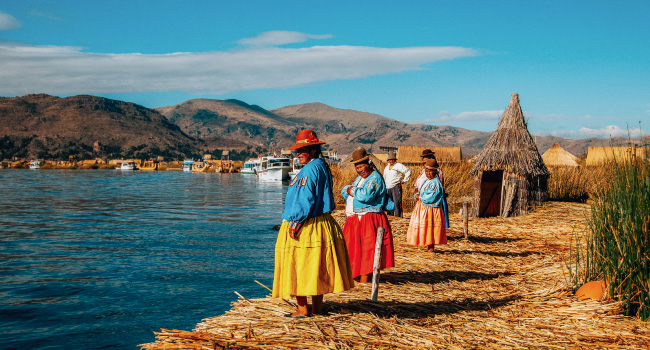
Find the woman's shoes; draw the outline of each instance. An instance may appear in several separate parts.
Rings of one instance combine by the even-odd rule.
[[[285,314],[285,317],[296,319],[302,319],[307,318],[312,316],[311,314],[303,315],[295,315],[295,316],[292,314]]]

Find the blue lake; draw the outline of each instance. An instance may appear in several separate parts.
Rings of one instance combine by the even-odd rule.
[[[127,172],[104,170],[22,170],[2,169],[0,177],[0,349],[137,349],[136,345],[156,340],[153,332],[162,328],[191,330],[201,319],[223,313],[237,297],[235,291],[250,299],[269,295],[255,280],[271,287],[273,278],[274,245],[278,233],[271,226],[279,224],[287,187],[277,183],[259,183],[255,176],[236,174],[198,174],[173,171],[161,172]]]

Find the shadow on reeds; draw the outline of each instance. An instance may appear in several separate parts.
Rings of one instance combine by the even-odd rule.
[[[523,238],[498,237],[475,236],[469,235],[468,240],[473,243],[491,244],[496,243],[505,243],[519,241],[523,239]],[[465,240],[464,236],[458,235],[456,236],[448,236],[447,239],[449,241],[461,241]]]
[[[417,283],[441,283],[453,280],[461,282],[469,280],[489,280],[505,276],[509,276],[513,274],[509,272],[489,273],[447,270],[443,271],[413,271],[391,272],[381,273],[381,282],[384,282],[394,284]]]
[[[353,313],[370,313],[379,317],[391,317],[396,316],[400,318],[420,318],[430,316],[451,314],[468,311],[486,311],[508,305],[521,298],[511,296],[505,298],[489,300],[489,301],[470,299],[471,298],[441,301],[423,302],[380,301],[375,302],[368,300],[362,300],[339,303],[337,302],[324,302],[324,311],[332,313],[348,314]]]
[[[469,250],[437,250],[434,254],[479,254],[491,256],[496,257],[527,257],[536,254],[540,254],[540,252],[533,251],[515,252],[495,252],[491,251]]]

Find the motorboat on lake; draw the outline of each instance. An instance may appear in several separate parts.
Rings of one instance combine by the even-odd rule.
[[[299,158],[295,157],[297,158],[293,158],[292,163],[292,171],[289,172],[290,179],[293,180],[295,176],[299,173],[303,166],[300,162]]]
[[[262,157],[260,164],[256,169],[256,172],[259,179],[265,181],[286,181],[290,179],[289,172],[292,170],[291,161],[289,158],[282,157],[269,156],[265,157]]]
[[[137,170],[137,166],[135,162],[131,160],[124,160],[126,161],[122,161],[119,170]]]
[[[185,160],[183,163],[182,170],[185,172],[191,172],[192,168],[193,168],[194,162],[193,160]]]
[[[38,160],[31,160],[29,164],[29,169],[40,169],[42,162]]]
[[[255,159],[250,159],[245,162],[243,167],[240,170],[242,174],[250,174],[255,175],[256,173],[256,168],[261,165],[261,160],[258,158],[253,158]]]

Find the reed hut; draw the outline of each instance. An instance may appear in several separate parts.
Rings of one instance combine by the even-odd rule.
[[[558,143],[554,143],[542,156],[544,163],[547,167],[579,167],[578,158],[572,154],[561,147]]]
[[[475,217],[500,216],[504,217],[526,215],[530,207],[540,206],[547,200],[547,181],[550,174],[539,153],[533,137],[529,133],[519,102],[519,97],[517,93],[512,93],[510,102],[501,119],[496,130],[487,142],[483,150],[478,156],[474,166],[470,171],[470,175],[474,176],[474,192],[471,215]]]
[[[641,159],[645,159],[647,156],[647,148],[627,147],[589,147],[587,155],[586,164],[588,166],[597,166],[606,164],[612,162],[630,162],[634,156]]]
[[[420,156],[425,149],[429,149],[435,153],[436,160],[440,163],[451,163],[460,162],[462,158],[461,148],[457,146],[446,147],[426,146],[402,146],[398,148],[397,154],[398,162],[408,166],[422,165],[422,159]]]

